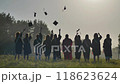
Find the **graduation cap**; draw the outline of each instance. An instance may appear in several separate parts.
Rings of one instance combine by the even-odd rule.
[[[37,13],[35,11],[34,13],[34,17],[36,17]]]
[[[58,25],[58,22],[56,20],[52,23],[56,26]]]
[[[48,13],[46,12],[43,13],[46,15],[48,15]]]
[[[64,6],[64,10],[66,10],[66,6]]]
[[[75,32],[79,32],[81,30],[79,29]]]
[[[33,26],[32,22],[29,22],[28,25],[29,27]]]

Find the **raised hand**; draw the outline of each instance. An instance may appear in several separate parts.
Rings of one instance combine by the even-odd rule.
[[[53,30],[52,29],[51,34],[53,34]]]

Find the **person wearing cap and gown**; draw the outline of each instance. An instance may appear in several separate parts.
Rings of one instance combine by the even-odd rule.
[[[90,41],[88,33],[85,37],[85,39],[83,41],[83,46],[85,50],[85,52],[83,52],[85,62],[89,62],[90,54],[90,47],[92,47],[91,40]]]
[[[72,60],[72,47],[71,49],[72,44],[72,40],[70,39],[68,33],[67,35],[66,33],[65,38],[62,43],[62,46],[63,50],[62,48],[64,55],[64,59],[67,60]]]
[[[27,55],[27,61],[29,58],[29,53],[30,55],[32,51],[31,50],[30,40],[32,39],[31,34],[30,36],[27,34],[26,33],[24,40],[23,38],[24,46],[24,60],[26,55]]]
[[[15,60],[17,55],[18,55],[18,61],[19,59],[20,54],[22,54],[23,43],[21,37],[22,39],[22,33],[18,32],[17,31],[15,38]]]
[[[35,60],[37,60],[37,56],[39,55],[39,60],[41,60],[41,58],[42,52],[41,54],[42,50],[41,52],[37,52],[37,48],[36,50],[37,46],[35,45],[42,45],[42,34],[40,32],[39,35],[36,35],[36,39],[35,39],[33,44],[35,48]]]
[[[75,49],[76,47],[75,52],[75,59],[76,59],[80,60],[81,56],[81,51],[79,50],[82,44],[82,42],[80,37],[81,36],[77,34],[74,39],[75,41]]]
[[[56,59],[61,59],[61,52],[60,43],[61,35],[59,34],[57,38],[57,34],[55,34],[54,37],[53,41],[52,39],[52,43],[53,55],[53,60],[56,61]]]
[[[106,37],[105,41],[104,39],[103,48],[106,60],[106,62],[109,62],[110,60],[111,57],[112,59],[112,46],[111,48],[112,44],[112,39],[111,39],[109,34],[107,34]]]
[[[99,33],[95,33],[94,35],[94,39],[92,41],[92,49],[94,57],[94,62],[96,62],[96,57],[97,55],[97,59],[99,63],[99,57],[101,54],[100,41],[102,38],[102,37]],[[99,38],[98,36],[99,34]]]
[[[53,31],[51,31],[51,35],[49,35],[51,36],[47,35],[45,40],[44,40],[43,44],[45,47],[44,46],[45,52],[44,51],[45,56],[45,60],[47,61],[48,60],[49,61],[50,60],[51,48],[53,36]]]

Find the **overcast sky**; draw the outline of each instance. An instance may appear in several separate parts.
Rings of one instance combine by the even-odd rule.
[[[103,37],[103,38],[101,42],[102,43],[108,33],[110,34],[113,41],[113,47],[116,47],[118,44],[118,35],[120,32],[120,0],[0,0],[0,12],[11,13],[11,15],[15,17],[16,20],[31,20],[38,19],[43,21],[47,24],[49,29],[51,30],[53,29],[57,34],[60,27],[62,30],[63,39],[66,33],[68,33],[72,39],[73,39],[76,33],[76,31],[79,27],[81,30],[81,38],[84,39],[85,34],[89,34],[91,39],[93,39],[93,34],[97,32],[101,33]],[[52,24],[54,20],[56,20],[59,22],[58,26],[55,26]],[[48,16],[45,16],[43,10],[44,9],[48,12]],[[33,16],[33,12],[37,12],[37,16],[35,19]],[[68,7],[66,11],[62,11],[64,7],[64,6]]]

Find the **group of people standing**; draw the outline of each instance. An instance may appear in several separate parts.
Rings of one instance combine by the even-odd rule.
[[[50,58],[51,52],[53,52],[53,59],[54,61],[62,59],[61,58],[61,49],[63,52],[64,56],[64,60],[72,60],[72,54],[73,48],[72,50],[73,41],[70,39],[68,34],[65,35],[65,38],[62,43],[62,48],[60,47],[61,45],[61,37],[62,39],[61,33],[61,29],[59,29],[59,33],[58,35],[53,33],[53,31],[52,30],[50,35],[46,35],[46,38],[43,42],[43,37],[42,33],[38,33],[40,34],[36,35],[36,39],[35,39],[33,44],[34,46],[38,45],[43,46],[44,44],[45,52],[44,50],[45,59],[46,61],[51,59]],[[92,41],[89,39],[89,35],[88,34],[86,35],[84,40],[81,40],[81,36],[77,34],[75,36],[74,41],[75,47],[76,45],[75,50],[75,59],[76,59],[80,60],[81,58],[81,53],[82,53],[81,46],[83,46],[82,48],[84,48],[84,52],[83,53],[85,62],[89,62],[91,49],[89,48],[92,48],[92,52],[94,57],[94,62],[96,62],[96,56],[98,61],[99,61],[99,57],[101,54],[100,41],[102,38],[102,37],[99,33],[95,33],[94,36],[93,40]],[[24,51],[24,60],[27,55],[27,61],[29,58],[29,54],[33,53],[31,52],[31,48],[30,41],[32,39],[31,35],[27,34],[26,34],[24,39],[22,41],[22,33],[18,32],[16,33],[15,44],[15,54],[16,52],[15,59],[16,59],[17,54],[18,56],[18,60],[21,53],[22,55],[22,48]],[[111,45],[112,47],[112,41],[109,34],[107,34],[103,44],[103,48],[106,60],[108,63],[110,60],[111,57],[112,59],[112,50]],[[36,49],[35,50],[35,59],[36,61],[39,57],[39,60],[41,60],[42,53],[38,53]],[[23,46],[24,44],[24,48]]]
[[[89,35],[88,34],[86,35],[84,40],[82,41],[80,37],[81,36],[77,34],[75,37],[75,45],[78,46],[80,46],[76,48],[75,57],[75,58],[80,60],[81,56],[81,50],[79,53],[78,51],[79,48],[82,44],[85,51],[83,53],[85,62],[89,62],[90,56],[90,50],[91,52],[90,48],[92,48],[92,53],[94,58],[94,62],[96,62],[96,56],[97,58],[98,63],[99,61],[99,57],[101,54],[101,49],[100,40],[102,39],[102,35],[101,37],[100,33],[95,33],[94,36],[93,41],[92,39],[92,43],[90,39],[89,40]],[[109,62],[110,60],[111,57],[112,59],[112,38],[111,40],[109,33],[108,35],[107,33],[106,38],[104,41],[103,45],[103,49],[105,56],[106,62]]]

